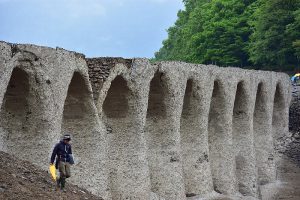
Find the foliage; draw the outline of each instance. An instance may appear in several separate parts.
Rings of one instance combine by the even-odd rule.
[[[168,38],[163,41],[163,45],[159,51],[155,53],[155,60],[179,60],[196,63],[215,64],[222,66],[232,66],[243,67],[252,65],[256,68],[267,68],[281,70],[285,70],[290,66],[295,66],[299,64],[300,50],[300,0],[184,0],[185,9],[178,12],[178,18],[174,25],[168,29]]]
[[[250,45],[249,52],[250,60],[256,65],[274,66],[275,69],[279,69],[279,67],[285,67],[296,64],[297,62],[295,47],[293,47],[293,42],[295,42],[297,38],[300,39],[300,29],[296,30],[297,25],[295,19],[295,13],[299,7],[299,0],[266,0],[266,3],[261,7],[261,11],[257,21],[255,25],[255,31],[250,39]]]

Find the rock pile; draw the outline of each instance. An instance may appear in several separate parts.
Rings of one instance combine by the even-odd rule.
[[[283,137],[279,138],[279,139],[277,142],[276,149],[278,152],[286,155],[300,167],[300,136],[299,132],[289,132],[288,134]]]
[[[282,153],[288,156],[294,162],[300,167],[300,99],[298,95],[294,95],[297,93],[293,93],[293,99],[292,99],[289,111],[289,128],[290,132],[286,135],[279,139],[276,146],[279,153]]]
[[[289,127],[290,131],[295,133],[296,132],[300,132],[300,93],[298,97],[298,95],[293,96],[290,107],[289,112]],[[299,89],[300,91],[300,86]]]
[[[296,97],[298,98],[293,98],[290,108],[289,121],[290,124],[289,125],[291,134],[289,143],[286,147],[286,149],[285,154],[288,155],[300,168],[300,98]]]

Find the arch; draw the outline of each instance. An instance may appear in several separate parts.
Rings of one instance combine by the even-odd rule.
[[[143,135],[143,130],[139,119],[137,119],[136,107],[135,105],[139,104],[139,95],[134,95],[126,80],[119,74],[111,83],[110,87],[107,92],[107,96],[104,100],[102,107],[103,113],[103,120],[107,129],[107,139],[109,151],[109,185],[113,199],[132,199],[130,198],[138,199],[147,198],[149,191],[149,182],[146,181],[147,177],[147,165],[145,157],[145,146]]]
[[[29,77],[27,73],[23,70],[16,67],[13,71],[4,97],[2,106],[1,111],[1,125],[4,132],[4,139],[3,145],[5,145],[4,149],[8,151],[13,150],[12,146],[20,142],[18,137],[24,136],[27,131],[29,127],[27,126],[28,116],[30,116],[32,111],[30,111],[29,96],[30,87],[29,84]]]
[[[178,110],[180,105],[177,101],[179,99],[173,92],[178,86],[168,81],[168,76],[165,74],[157,71],[150,83],[150,87],[148,101],[148,108],[146,117],[145,132],[145,136],[147,144],[148,152],[147,154],[150,174],[151,188],[152,192],[156,193],[161,197],[167,199],[185,199],[181,157],[180,150],[180,143],[179,120],[177,123],[174,117],[175,115],[174,110]]]
[[[73,74],[69,84],[65,101],[64,106],[61,129],[62,134],[69,133],[72,135],[72,144],[76,165],[73,171],[71,179],[79,185],[83,187],[87,187],[91,191],[96,194],[103,195],[107,193],[106,188],[107,175],[105,169],[104,159],[106,159],[105,151],[106,151],[104,140],[103,132],[99,122],[99,120],[93,100],[92,93],[89,88],[88,81],[81,73],[76,71]],[[93,166],[87,170],[86,166]]]
[[[270,110],[268,95],[265,83],[260,82],[257,87],[256,97],[254,111],[253,121],[254,143],[255,148],[256,162],[258,174],[258,184],[263,185],[273,181],[275,178],[275,173],[274,166],[275,168],[274,159],[274,148],[272,135],[271,130],[271,118],[269,110]]]
[[[145,136],[148,150],[147,153],[150,175],[151,187],[152,192],[156,193],[161,197],[167,199],[184,199],[185,197],[183,173],[182,172],[182,162],[180,148],[180,141],[179,122],[174,117],[179,117],[175,111],[182,108],[178,100],[182,98],[175,94],[178,85],[170,81],[167,74],[157,71],[150,83],[150,87],[148,99],[148,105],[145,128]]]
[[[127,85],[127,81],[120,75],[117,75],[111,83],[106,96],[102,105],[103,119],[106,127],[107,133],[108,150],[108,154],[110,162],[109,167],[109,186],[111,190],[112,198],[118,198],[122,196],[122,188],[120,188],[121,182],[125,180],[118,179],[118,172],[122,165],[122,161],[119,154],[122,154],[126,148],[125,140],[124,140],[126,132],[128,131],[127,124],[130,124],[131,120],[129,114],[129,99],[130,91]]]
[[[209,157],[212,174],[213,182],[213,186],[216,192],[224,194],[232,194],[236,192],[235,169],[233,153],[231,126],[232,120],[232,110],[230,108],[229,96],[225,90],[224,86],[219,80],[215,80],[214,82],[212,95],[209,114],[208,132],[209,150]]]
[[[240,193],[246,196],[256,196],[256,176],[255,163],[253,162],[255,159],[253,143],[252,125],[250,113],[250,97],[247,91],[246,85],[244,81],[240,81],[237,85],[234,104],[233,112],[232,133],[235,150],[236,175],[238,184],[238,188]]]
[[[196,114],[195,113],[195,111],[193,109],[193,91],[193,86],[194,84],[192,79],[189,79],[186,84],[186,88],[185,90],[183,106],[182,113],[182,118],[187,119],[192,115]]]
[[[196,117],[198,116],[196,111],[197,105],[193,96],[193,86],[194,84],[192,79],[189,79],[186,83],[185,93],[184,96],[180,124],[181,147],[183,156],[183,169],[185,185],[185,192],[187,196],[194,194],[198,194],[199,191],[196,192],[194,187],[198,183],[193,183],[196,174],[194,168],[195,170],[197,164],[198,154],[196,160],[194,160],[195,153],[191,151],[195,150],[195,145],[192,145],[196,142],[193,134],[200,135],[197,132],[198,125]],[[204,160],[202,162],[208,160],[208,155],[203,155]],[[196,152],[200,154],[202,153]]]
[[[67,96],[65,100],[63,114],[63,128],[69,129],[71,132],[72,130],[73,123],[76,127],[76,123],[80,122],[81,118],[83,120],[88,117],[89,117],[90,113],[93,113],[93,107],[89,99],[91,95],[87,85],[86,86],[85,80],[82,75],[78,72],[74,72],[70,83],[68,89]],[[72,126],[67,126],[67,122],[72,124]]]
[[[153,78],[150,83],[150,87],[148,99],[148,105],[146,118],[145,133],[147,145],[147,154],[149,166],[151,187],[152,192],[160,194],[164,194],[164,189],[162,185],[163,177],[163,173],[162,168],[164,156],[161,153],[163,149],[163,139],[165,131],[166,124],[165,124],[167,116],[165,103],[167,92],[165,83],[161,78],[165,75],[162,73],[156,72]]]
[[[205,95],[202,94],[203,90],[201,90],[199,84],[196,80],[188,79],[186,83],[186,87],[184,97],[181,117],[180,126],[181,148],[182,149],[184,181],[185,183],[185,190],[186,196],[190,196],[198,194],[204,194],[212,191],[212,182],[211,178],[208,154],[207,127],[207,117],[208,109],[206,109],[207,105],[205,105]]]
[[[150,87],[148,103],[147,115],[147,119],[156,120],[154,119],[162,118],[166,118],[166,111],[165,98],[165,94],[166,90],[164,84],[165,84],[161,79],[161,77],[164,75],[161,73],[156,72],[153,78],[150,83]]]
[[[15,67],[12,72],[3,101],[1,108],[0,115],[0,131],[3,138],[3,150],[7,151],[16,155],[24,159],[30,160],[36,163],[42,159],[37,156],[40,153],[36,153],[36,146],[39,141],[40,137],[38,129],[40,121],[39,121],[42,108],[41,102],[40,102],[36,95],[32,81],[31,74],[27,73],[26,71],[19,67]]]
[[[279,82],[278,84],[277,82],[274,96],[273,107],[272,123],[273,137],[275,140],[284,135],[288,129],[288,112],[286,108],[285,107],[285,102],[283,90],[282,86]]]
[[[128,87],[126,82],[122,76],[118,75],[112,82],[110,87],[107,93],[107,95],[104,101],[103,106],[103,111],[106,117],[111,119],[116,118],[126,118],[127,115],[129,110],[128,97],[130,91]]]

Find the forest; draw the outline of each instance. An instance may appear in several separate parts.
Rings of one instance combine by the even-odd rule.
[[[300,67],[300,0],[183,0],[184,5],[184,9],[179,11],[177,15],[178,17],[174,25],[167,30],[168,34],[168,38],[162,42],[162,47],[155,54],[154,60],[158,61],[167,60],[178,60],[193,63],[212,64],[225,67],[229,66],[245,68],[280,71],[299,71]]]

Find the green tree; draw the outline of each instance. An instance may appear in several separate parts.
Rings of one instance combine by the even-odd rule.
[[[174,25],[168,29],[168,38],[163,41],[163,45],[158,52],[155,53],[155,60],[180,60],[194,63],[215,64],[222,66],[234,66],[243,67],[253,65],[257,68],[285,70],[289,67],[299,65],[300,51],[300,0],[183,0],[186,9],[178,11],[178,18]]]
[[[270,68],[277,69],[282,69],[289,66],[297,64],[296,51],[297,47],[293,47],[293,42],[297,46],[296,38],[299,38],[299,29],[297,30],[298,25],[293,23],[295,23],[295,16],[298,12],[300,4],[299,5],[299,0],[266,0],[258,12],[259,16],[255,25],[255,30],[250,39],[251,41],[249,51],[250,56],[250,60],[256,65],[261,66],[273,66]]]
[[[292,41],[292,45],[294,49],[295,53],[295,55],[297,58],[298,63],[299,65],[300,55],[300,8],[293,13],[294,15],[294,21],[293,23],[288,25],[287,28],[287,32]]]
[[[169,38],[163,42],[163,47],[155,54],[156,60],[180,60],[197,63],[213,63],[221,65],[229,65],[244,66],[248,64],[248,57],[246,49],[248,39],[252,31],[248,27],[247,20],[251,12],[246,12],[248,6],[252,4],[256,0],[246,0],[242,1],[238,0],[216,0],[190,1],[186,1],[184,1],[186,10],[178,12],[178,19],[173,27],[171,27],[168,31]]]
[[[188,49],[188,43],[189,37],[192,34],[190,29],[191,19],[193,19],[192,14],[195,9],[200,5],[204,3],[210,1],[208,0],[184,0],[185,10],[180,10],[177,15],[178,17],[177,21],[176,21],[174,26],[170,27],[167,31],[168,33],[168,37],[167,39],[163,41],[163,46],[159,51],[155,53],[155,56],[156,60],[182,60],[187,61],[186,57],[188,57],[187,53]]]
[[[247,44],[251,31],[247,22],[249,12],[246,12],[249,5],[253,4],[253,1],[230,0],[226,1],[219,0],[215,0],[201,8],[207,12],[203,15],[207,17],[203,26],[203,31],[197,33],[194,38],[194,46],[196,47],[195,56],[196,62],[203,63],[213,63],[225,66],[229,65],[240,66],[244,66],[248,64],[248,57],[246,49]]]

